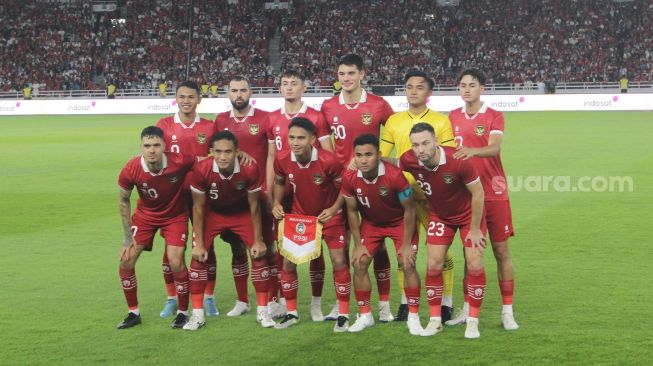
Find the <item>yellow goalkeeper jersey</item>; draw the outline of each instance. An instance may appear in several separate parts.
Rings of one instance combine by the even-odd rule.
[[[386,122],[381,134],[380,145],[381,156],[389,157],[394,147],[396,159],[399,159],[403,153],[411,149],[412,145],[409,138],[409,132],[414,125],[421,122],[425,122],[429,124],[434,128],[437,140],[439,145],[455,147],[456,145],[454,138],[450,121],[446,115],[433,111],[427,108],[422,114],[415,116],[408,111],[398,112],[390,116]],[[415,186],[415,181],[411,174],[404,173],[411,184]],[[416,192],[416,198],[421,199],[426,198],[419,188]]]

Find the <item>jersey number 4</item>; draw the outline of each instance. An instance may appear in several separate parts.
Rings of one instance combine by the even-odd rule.
[[[365,197],[361,196],[357,196],[359,202],[364,206],[371,208],[368,197],[366,195]]]

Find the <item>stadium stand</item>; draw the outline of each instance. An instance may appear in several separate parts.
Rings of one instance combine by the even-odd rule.
[[[368,70],[368,85],[400,85],[403,74],[409,69],[420,68],[433,75],[439,85],[453,85],[458,70],[473,65],[487,71],[489,83],[531,86],[543,82],[617,82],[625,73],[632,82],[653,81],[653,4],[646,0],[620,1],[510,0],[463,0],[455,7],[435,7],[431,1],[417,0],[353,2],[345,0],[315,1],[294,1],[290,10],[265,10],[263,0],[220,1],[194,0],[189,77],[197,82],[222,85],[234,74],[243,74],[251,79],[254,87],[272,87],[275,82],[275,66],[297,68],[305,72],[314,86],[330,87],[335,79],[335,61],[343,54],[355,52],[364,56]],[[89,2],[77,0],[5,0],[0,3],[0,92],[20,91],[26,83],[32,85],[37,98],[40,90],[104,90],[107,81],[114,81],[119,89],[157,89],[160,80],[172,85],[186,77],[189,1],[162,0],[118,1],[119,10],[108,13],[94,13]],[[271,65],[270,39],[279,38],[278,65]]]

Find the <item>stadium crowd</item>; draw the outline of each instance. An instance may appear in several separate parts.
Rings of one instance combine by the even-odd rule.
[[[279,31],[281,68],[294,67],[305,71],[311,84],[328,86],[334,81],[336,59],[350,51],[364,55],[370,84],[401,84],[401,77],[408,69],[421,68],[433,75],[438,84],[453,84],[458,71],[472,65],[487,71],[490,83],[533,83],[546,80],[567,81],[617,81],[625,72],[631,80],[651,80],[653,71],[653,6],[648,1],[616,2],[545,0],[540,2],[496,0],[462,1],[455,7],[426,7],[423,0],[352,2],[341,0],[322,2],[294,1],[290,11],[264,9],[264,0],[240,1],[217,7],[214,2],[196,0],[193,11],[190,78],[199,82],[222,85],[233,75],[243,74],[253,81],[253,86],[271,86],[276,83],[268,55],[271,38]],[[103,81],[113,81],[121,88],[156,88],[161,81],[176,83],[186,76],[189,1],[152,0],[119,2],[122,8],[114,13],[93,14],[89,2],[40,0],[27,2],[7,0],[0,3],[0,91],[19,90],[25,83],[40,84],[42,89],[97,89]]]

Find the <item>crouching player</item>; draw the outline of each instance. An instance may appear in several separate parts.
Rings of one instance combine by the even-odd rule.
[[[418,234],[415,228],[416,217],[413,190],[400,168],[380,161],[379,142],[378,138],[370,134],[364,134],[354,139],[354,159],[358,169],[347,171],[343,178],[341,192],[345,199],[350,229],[354,239],[354,247],[352,257],[352,264],[354,268],[354,280],[355,296],[361,315],[349,329],[349,332],[359,332],[375,324],[370,307],[371,287],[368,271],[371,259],[384,242],[385,238],[392,238],[399,258],[404,263],[405,287],[413,292],[408,294],[410,311],[408,326],[411,334],[420,335],[422,331],[417,314],[419,303],[419,277],[415,267],[415,262],[418,240]],[[362,222],[359,218],[359,211],[362,217]]]
[[[183,182],[186,175],[192,169],[195,158],[165,151],[164,133],[160,128],[153,126],[144,128],[141,134],[141,155],[130,160],[122,170],[119,177],[120,196],[119,205],[124,233],[123,245],[120,252],[119,276],[129,309],[127,317],[118,325],[118,329],[130,328],[141,323],[138,305],[135,266],[142,251],[151,251],[155,233],[160,229],[164,239],[178,299],[178,312],[172,324],[172,328],[182,328],[187,321],[189,277],[184,258],[185,247],[188,235],[188,217],[187,204],[182,193]],[[138,190],[139,197],[134,214],[130,218],[131,212],[130,196],[134,187]]]
[[[237,159],[238,141],[230,131],[225,130],[217,133],[212,137],[210,143],[212,159],[205,159],[194,168],[191,184],[193,199],[193,232],[195,241],[193,245],[190,278],[190,285],[193,309],[191,318],[184,327],[185,330],[196,330],[205,324],[203,305],[203,298],[207,279],[206,262],[208,255],[207,249],[211,246],[215,237],[225,231],[238,237],[247,245],[252,261],[252,281],[256,292],[257,302],[257,321],[264,327],[271,327],[276,324],[268,315],[267,306],[269,269],[266,254],[267,249],[262,239],[260,203],[261,180],[257,164],[240,165]]]
[[[429,304],[430,320],[422,335],[426,336],[435,335],[442,330],[441,313],[441,306],[443,287],[442,273],[447,251],[453,240],[456,231],[460,230],[460,236],[463,240],[465,259],[468,272],[468,293],[470,300],[465,338],[477,338],[481,336],[478,330],[478,318],[486,286],[486,278],[483,263],[483,251],[485,247],[485,227],[483,217],[484,190],[472,161],[454,159],[455,149],[451,147],[443,147],[438,145],[433,127],[426,123],[418,123],[409,131],[413,150],[405,152],[400,159],[401,168],[413,175],[429,201],[429,223],[427,229],[427,248],[428,254],[425,284]]]

